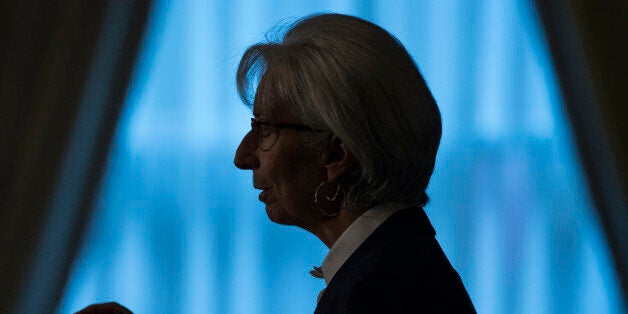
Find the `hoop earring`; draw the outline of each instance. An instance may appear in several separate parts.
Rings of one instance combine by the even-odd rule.
[[[339,208],[337,212],[329,212],[324,210],[321,206],[319,197],[319,193],[321,189],[328,184],[336,184],[337,188],[333,196],[325,195],[325,199],[330,203],[336,201],[341,191],[344,198],[345,192],[341,185],[335,182],[322,181],[318,186],[315,191],[314,196],[315,203],[320,212],[327,216],[332,217],[339,215],[341,208]],[[326,188],[325,190],[328,192],[331,190]],[[327,204],[330,205],[332,204]]]

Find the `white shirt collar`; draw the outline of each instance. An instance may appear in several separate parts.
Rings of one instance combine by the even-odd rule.
[[[371,234],[379,226],[391,215],[401,209],[409,207],[408,205],[399,203],[384,203],[373,207],[366,211],[351,224],[341,235],[331,248],[324,260],[320,269],[326,284],[328,285],[336,273],[340,268],[353,253]]]

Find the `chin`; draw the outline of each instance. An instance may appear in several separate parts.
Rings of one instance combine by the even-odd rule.
[[[286,213],[281,207],[276,205],[277,204],[273,204],[269,205],[266,205],[266,212],[269,219],[271,221],[278,224],[285,225],[294,225],[293,219],[288,215]]]

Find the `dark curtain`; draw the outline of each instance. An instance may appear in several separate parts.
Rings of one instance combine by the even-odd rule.
[[[64,1],[2,1],[0,7],[0,144],[0,312],[41,313],[53,312],[60,297],[86,222],[100,177],[141,40],[151,1],[96,1],[68,0]]]
[[[577,145],[584,167],[590,188],[610,246],[623,290],[624,301],[628,300],[628,152],[628,1],[622,0],[536,0],[537,5],[558,74],[567,113],[571,121]]]

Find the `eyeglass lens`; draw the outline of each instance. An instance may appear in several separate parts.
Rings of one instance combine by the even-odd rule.
[[[268,150],[273,147],[276,142],[278,138],[279,129],[270,126],[262,125],[257,125],[252,122],[252,128],[257,144],[260,149],[264,151]]]

